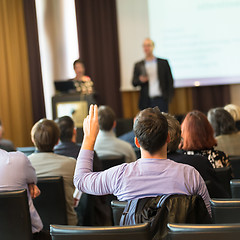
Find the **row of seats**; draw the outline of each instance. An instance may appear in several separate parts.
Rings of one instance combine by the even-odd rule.
[[[47,219],[48,223],[62,224],[59,226],[52,225],[51,230],[53,239],[59,240],[64,239],[79,239],[79,235],[88,236],[86,239],[93,239],[93,235],[99,234],[101,231],[101,236],[105,236],[105,239],[112,239],[113,235],[120,234],[123,238],[129,239],[134,236],[135,238],[139,234],[146,239],[148,235],[147,231],[148,227],[144,225],[133,226],[120,228],[121,227],[102,227],[98,228],[94,227],[80,227],[60,226],[65,224],[66,224],[66,214],[63,210],[65,206],[58,202],[61,195],[55,195],[56,182],[60,187],[58,191],[61,192],[64,198],[64,191],[61,184],[62,178],[60,177],[53,177],[42,181],[52,182],[52,196],[50,209],[45,207],[50,203],[45,204],[43,211],[49,216],[55,217],[55,219]],[[31,226],[27,194],[26,190],[17,190],[19,191],[5,192],[0,192],[0,206],[3,206],[0,211],[0,219],[1,223],[0,228],[1,239],[13,239],[26,240],[31,239]],[[240,223],[240,199],[212,199],[211,203],[213,218],[215,224]],[[115,225],[119,225],[120,218],[127,202],[112,201],[112,206]],[[40,216],[43,217],[41,209],[37,209],[40,210]],[[233,225],[225,225],[230,229]],[[175,224],[170,226],[174,229]],[[207,227],[211,228],[214,226],[210,225]],[[199,227],[194,225],[194,229]],[[240,231],[237,227],[235,231]],[[76,237],[71,237],[72,233]],[[13,231],[9,228],[14,228],[14,231]],[[187,228],[192,229],[188,225]],[[146,232],[143,235],[142,231]],[[11,233],[11,238],[9,235]]]

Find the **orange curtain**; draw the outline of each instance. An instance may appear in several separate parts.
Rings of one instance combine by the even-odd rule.
[[[4,137],[12,140],[16,146],[25,146],[32,145],[30,137],[30,131],[33,124],[31,96],[30,85],[29,68],[27,46],[25,26],[24,18],[23,1],[21,0],[0,0],[0,118],[2,121],[4,128]]]

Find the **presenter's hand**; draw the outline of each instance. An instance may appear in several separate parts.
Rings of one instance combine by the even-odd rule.
[[[82,149],[87,150],[94,150],[94,145],[99,131],[98,114],[98,109],[97,105],[91,105],[89,110],[89,114],[85,119],[83,125],[84,137],[82,145]]]
[[[143,75],[141,75],[140,74],[139,79],[142,83],[144,83],[148,82],[148,77]]]
[[[84,75],[82,78],[82,81],[85,82],[91,81],[91,78],[87,76]]]

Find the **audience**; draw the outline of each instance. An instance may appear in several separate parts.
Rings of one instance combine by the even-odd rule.
[[[98,111],[97,106],[91,105],[89,115],[84,122],[84,139],[77,162],[74,178],[74,184],[79,190],[90,194],[101,195],[110,194],[114,194],[120,201],[124,201],[149,197],[154,197],[165,194],[175,194],[200,195],[203,199],[209,212],[211,211],[209,202],[210,198],[204,181],[198,172],[192,167],[185,164],[179,164],[167,159],[167,145],[170,140],[168,133],[168,123],[166,119],[161,113],[158,108],[149,108],[142,111],[138,115],[134,124],[134,129],[136,145],[140,148],[142,158],[135,162],[123,164],[109,169],[102,172],[93,172],[92,166],[94,145],[99,131],[99,122],[101,124],[101,117],[98,122]],[[99,113],[101,116],[101,111]]]
[[[195,168],[200,174],[204,180],[205,181],[210,181],[211,187],[211,192],[209,192],[211,198],[226,198],[230,197],[229,195],[218,182],[215,171],[214,170],[211,164],[206,157],[199,155],[188,155],[181,153],[177,152],[181,139],[181,126],[178,120],[174,117],[167,113],[163,113],[163,114],[166,118],[168,122],[168,130],[170,137],[170,141],[167,146],[168,154],[168,159],[170,159],[176,162],[180,163],[187,164]]]
[[[58,143],[60,135],[60,131],[56,123],[52,120],[42,119],[33,126],[31,133],[32,140],[34,144],[37,149],[37,151],[29,156],[30,161],[35,169],[38,177],[55,176],[62,176],[64,180],[64,186],[65,192],[68,222],[69,225],[77,225],[77,215],[74,209],[74,201],[73,194],[75,189],[73,183],[73,176],[76,163],[75,159],[55,154],[53,151],[54,146]]]
[[[209,110],[208,115],[208,119],[212,126],[214,130],[216,141],[217,139],[217,147],[214,149],[220,150],[231,156],[240,156],[240,132],[238,132],[236,127],[235,122],[231,114],[222,108],[217,108]]]
[[[6,151],[0,149],[0,191],[10,191],[14,190],[27,189],[28,193],[28,198],[29,208],[32,226],[33,239],[46,240],[51,239],[50,235],[43,231],[43,225],[41,220],[32,202],[32,198],[37,197],[40,193],[39,189],[36,187],[37,179],[36,173],[29,160],[23,153],[17,152],[13,152],[9,153]]]
[[[224,109],[229,112],[232,116],[236,124],[237,129],[240,131],[240,107],[234,104],[229,104],[225,106]]]
[[[182,140],[179,146],[180,149],[182,149],[183,153],[189,155],[201,155],[207,157],[210,162],[214,168],[220,168],[225,167],[230,165],[228,158],[224,152],[214,149],[217,143],[214,137],[214,132],[212,127],[207,118],[204,114],[199,111],[195,110],[196,111],[189,112],[186,116],[181,126],[182,134]]]
[[[2,149],[8,152],[14,151],[16,150],[13,144],[10,140],[7,140],[3,138],[4,131],[1,120],[0,121],[0,149]]]
[[[99,109],[99,116],[98,120],[99,120],[100,131],[97,137],[96,143],[94,148],[100,158],[106,156],[119,156],[124,155],[125,157],[125,162],[132,162],[136,160],[136,156],[134,150],[130,144],[124,141],[117,138],[113,130],[116,126],[116,118],[115,114],[111,108],[107,106],[101,106]]]

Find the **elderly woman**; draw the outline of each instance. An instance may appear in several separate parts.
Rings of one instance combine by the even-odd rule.
[[[217,108],[209,110],[208,115],[208,119],[212,126],[214,130],[215,136],[217,141],[217,145],[216,149],[223,151],[227,154],[231,156],[240,156],[240,132],[238,132],[235,126],[235,122],[233,118],[230,113],[222,108]]]
[[[179,148],[183,150],[184,154],[193,155],[197,154],[198,155],[206,156],[214,168],[221,168],[229,165],[228,157],[226,156],[224,152],[214,149],[217,143],[214,137],[214,132],[212,127],[207,118],[204,114],[199,111],[192,111],[187,114],[181,126],[182,132],[182,140],[179,146]]]

